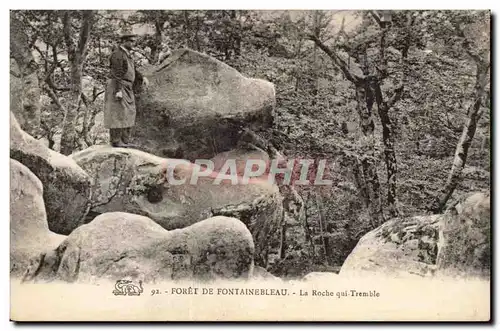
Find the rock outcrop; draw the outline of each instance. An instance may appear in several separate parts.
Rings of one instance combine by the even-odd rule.
[[[287,168],[287,159],[264,143],[255,140],[250,135],[250,142],[240,141],[239,147],[229,151],[220,153],[215,156],[211,159],[214,165],[215,172],[224,172],[224,164],[229,161],[234,163],[237,175],[242,176],[248,175],[251,172],[258,172],[260,167],[263,167],[261,176],[253,177],[252,181],[261,180],[267,182],[271,176],[270,170],[273,163],[280,168]],[[302,224],[305,217],[304,201],[297,192],[293,185],[283,184],[283,174],[278,174],[271,178],[278,187],[282,199],[283,213],[281,232],[282,239],[289,241],[297,234],[302,239],[305,235]],[[282,257],[291,252],[285,252],[285,247],[280,247],[280,252],[276,255]],[[289,248],[295,245],[285,245]],[[271,158],[267,151],[274,157]]]
[[[10,163],[10,271],[12,276],[22,276],[28,266],[30,259],[35,257],[47,250],[54,249],[64,240],[65,236],[59,235],[50,231],[48,226],[43,198],[43,189],[42,184],[38,178],[26,167],[20,163],[11,159]]]
[[[207,219],[183,229],[167,231],[147,217],[126,213],[117,212],[103,214],[95,218],[91,223],[84,225],[73,231],[59,247],[33,260],[23,281],[51,281],[80,282],[93,283],[103,280],[115,281],[121,279],[143,281],[148,283],[180,279],[198,279],[203,280],[249,278],[252,269],[254,249],[252,237],[246,226],[237,219],[218,216]]]
[[[149,217],[167,230],[183,228],[212,216],[219,215],[239,218],[248,228],[254,237],[257,264],[265,266],[267,254],[271,239],[277,232],[280,227],[282,218],[282,199],[277,187],[263,181],[253,181],[247,185],[233,185],[229,179],[216,184],[214,177],[201,177],[192,183],[194,169],[201,167],[185,160],[165,159],[138,150],[114,148],[107,146],[94,146],[72,155],[73,159],[93,178],[93,185],[90,217],[106,212],[121,211]]]
[[[149,88],[140,95],[137,104],[138,108],[134,138],[134,142],[153,154],[164,157],[184,158],[192,161],[196,158],[211,158],[219,152],[233,149],[238,142],[242,128],[258,130],[269,128],[272,124],[272,114],[275,104],[275,90],[273,84],[264,80],[247,78],[231,67],[207,55],[187,49],[180,49],[173,52],[171,56],[163,63],[146,71],[145,75],[150,82]]]
[[[357,276],[383,274],[393,276],[430,276],[435,273],[438,250],[440,214],[430,216],[419,216],[404,218],[396,218],[387,222],[363,236],[343,264],[339,274],[343,276]]]
[[[376,274],[399,275],[472,277],[490,278],[491,254],[490,195],[483,193],[473,193],[461,198],[457,204],[441,215],[423,216],[418,216],[401,219],[397,218],[387,222],[363,236],[346,260],[341,268],[340,275]]]
[[[22,130],[16,120],[15,116],[11,112],[10,121],[10,157],[20,162],[32,171],[41,181],[44,187],[43,196],[50,230],[60,234],[68,234],[84,222],[89,206],[91,184],[90,177],[69,157],[60,154],[48,148]]]
[[[439,274],[466,277],[471,276],[489,278],[491,266],[491,252],[492,248],[491,244],[490,195],[483,193],[474,193],[464,198],[456,205],[444,215],[440,233],[442,246],[439,252],[437,262]]]

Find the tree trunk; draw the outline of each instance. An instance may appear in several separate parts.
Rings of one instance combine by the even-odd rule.
[[[309,251],[309,257],[314,260],[315,258],[315,251],[313,239],[311,231],[308,220],[309,214],[309,210],[308,205],[310,198],[311,193],[307,193],[304,200],[305,215],[304,220],[304,229],[306,242],[308,243]]]
[[[151,51],[150,56],[148,59],[151,65],[152,64],[157,64],[159,61],[160,57],[160,53],[162,49],[163,35],[162,33],[164,21],[159,18],[158,17],[155,21],[155,31],[154,40],[150,45]]]
[[[319,67],[317,50],[318,48],[317,44],[314,44],[313,53],[313,84],[312,93],[314,97],[312,103],[314,106],[316,103],[316,98],[318,94],[319,72],[320,68]],[[313,24],[313,28],[315,36],[319,39],[320,35],[320,15],[319,11],[314,11]]]
[[[374,97],[370,87],[365,84],[361,84],[356,86],[356,99],[357,103],[356,106],[360,120],[361,131],[366,138],[368,138],[368,144],[373,148],[374,142],[374,129],[375,127],[372,112],[374,100]]]
[[[282,216],[283,220],[283,223],[281,227],[280,234],[280,240],[279,257],[280,259],[284,259],[286,255],[286,247],[287,249],[286,240],[287,240],[286,235],[287,227],[286,216],[285,218],[286,213],[283,208]]]
[[[359,194],[365,208],[369,209],[370,205],[370,197],[368,193],[368,189],[361,162],[358,157],[352,157],[349,161],[357,188],[358,188]]]
[[[62,127],[61,148],[61,154],[68,155],[74,151],[77,140],[76,123],[81,103],[82,83],[82,73],[87,51],[87,46],[93,22],[94,11],[85,11],[83,15],[83,21],[80,31],[78,44],[75,48],[71,31],[71,22],[70,13],[66,12],[63,17],[64,33],[71,73],[71,83],[69,97],[69,103],[66,109]]]
[[[369,211],[377,226],[384,222],[383,208],[380,191],[380,184],[376,167],[375,157],[374,132],[375,127],[372,112],[375,97],[365,71],[365,76],[361,77],[349,70],[346,62],[333,51],[320,41],[318,37],[314,34],[309,36],[321,50],[331,58],[336,66],[341,70],[345,78],[355,85],[356,97],[356,107],[360,121],[360,127],[364,137],[364,142],[362,142],[365,152],[361,159],[361,161],[370,203]]]
[[[235,11],[231,11],[231,16],[233,23],[237,22],[237,28],[235,32],[233,27],[231,40],[232,38],[232,47],[236,58],[240,57],[241,55],[241,44],[242,38],[241,40],[242,32],[241,22],[240,20],[241,14],[242,13],[237,10],[233,10]]]
[[[385,103],[383,103],[377,107],[383,130],[382,133],[382,138],[384,146],[384,152],[387,175],[387,184],[388,186],[387,201],[390,217],[397,217],[399,213],[397,206],[397,161],[394,146],[394,136],[393,127],[388,113],[389,109]]]
[[[324,255],[325,263],[328,264],[328,246],[325,233],[326,230],[324,224],[324,220],[322,212],[323,208],[322,204],[320,200],[321,199],[319,195],[317,194],[316,193],[315,198],[316,205],[318,209],[319,222],[320,228],[320,233],[323,250]]]
[[[436,213],[441,213],[444,209],[447,202],[453,193],[461,179],[462,171],[466,163],[468,152],[476,130],[477,124],[482,114],[479,110],[482,103],[485,92],[485,88],[488,81],[489,63],[480,61],[476,61],[475,101],[472,107],[468,112],[468,117],[464,125],[461,137],[458,141],[452,166],[445,186],[431,208],[432,211]]]
[[[399,213],[397,206],[397,162],[394,144],[394,129],[389,114],[391,107],[400,99],[403,89],[402,85],[393,91],[393,96],[387,101],[385,101],[382,93],[380,80],[376,79],[372,84],[373,89],[377,103],[378,112],[382,127],[382,139],[384,147],[384,152],[387,175],[387,185],[388,189],[387,196],[387,201],[390,217],[397,217]]]
[[[401,98],[403,90],[403,85],[394,89],[392,97],[388,100],[384,100],[384,98],[381,87],[383,81],[388,75],[387,69],[386,48],[386,36],[388,29],[385,22],[379,20],[380,18],[372,12],[380,26],[381,30],[379,48],[380,59],[377,77],[370,82],[370,87],[374,93],[377,105],[378,112],[382,127],[382,140],[384,147],[384,153],[387,176],[387,202],[389,213],[389,217],[397,217],[399,213],[397,206],[397,162],[394,144],[394,131],[389,112],[395,103]],[[403,64],[405,64],[410,43],[409,34],[408,33],[401,60]],[[408,27],[411,23],[411,18],[408,16]],[[390,18],[390,11],[386,13]]]
[[[381,202],[380,184],[375,162],[374,129],[374,123],[372,113],[374,98],[372,91],[365,83],[356,85],[356,97],[358,114],[360,119],[360,124],[361,130],[366,140],[363,147],[367,149],[367,151],[361,158],[361,163],[365,180],[366,182],[367,194],[369,198],[369,208],[371,216],[375,219],[375,224],[379,225],[384,222],[382,200]]]
[[[15,18],[11,11],[10,24],[10,47],[11,55],[17,63],[21,77],[22,83],[22,94],[21,101],[22,107],[21,114],[15,114],[21,126],[21,128],[30,134],[36,136],[40,125],[40,93],[39,82],[37,74],[37,68],[38,66],[33,57],[29,45],[29,41],[27,36],[24,32],[24,28],[22,22]]]
[[[76,127],[76,122],[80,108],[81,100],[81,76],[82,66],[78,63],[80,59],[70,59],[71,71],[71,84],[69,96],[69,103],[66,108],[66,112],[64,117],[61,141],[61,154],[68,155],[74,151],[77,138]]]
[[[191,36],[191,28],[190,23],[189,12],[186,10],[183,11],[184,21],[184,32],[186,40],[187,47],[192,48],[194,48],[192,43]]]

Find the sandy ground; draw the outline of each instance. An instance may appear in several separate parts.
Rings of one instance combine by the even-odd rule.
[[[490,281],[474,279],[423,279],[419,278],[397,279],[378,277],[366,278],[345,278],[333,274],[317,276],[307,281],[231,281],[211,283],[181,282],[167,282],[159,284],[143,284],[143,291],[139,296],[114,295],[115,282],[101,282],[95,285],[54,283],[46,284],[22,284],[16,279],[11,279],[11,319],[17,321],[486,321],[490,319]]]

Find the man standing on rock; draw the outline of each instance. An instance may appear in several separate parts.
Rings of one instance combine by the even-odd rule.
[[[120,36],[120,43],[114,50],[110,58],[110,78],[107,84],[105,95],[104,122],[105,127],[110,130],[110,142],[113,147],[133,147],[130,143],[131,129],[135,124],[136,112],[136,106],[134,92],[133,88],[134,82],[141,81],[143,85],[148,86],[148,80],[138,72],[135,67],[134,61],[130,52],[135,44],[137,35],[133,34],[131,30],[123,30]]]

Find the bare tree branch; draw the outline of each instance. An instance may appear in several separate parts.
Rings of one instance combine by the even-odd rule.
[[[394,89],[392,97],[387,101],[387,105],[389,109],[393,107],[396,102],[400,100],[404,91],[404,85],[402,84],[400,85]]]
[[[65,11],[65,12],[62,19],[63,23],[63,34],[69,58],[73,58],[75,54],[75,47],[71,34],[71,26],[70,13],[69,11]]]
[[[47,61],[45,55],[41,49],[36,45],[33,45],[33,47],[39,54],[42,59],[43,60]]]
[[[63,60],[59,61],[58,59],[58,55],[57,46],[58,42],[55,43],[51,45],[52,49],[52,52],[53,62],[57,64],[55,65],[60,68],[61,71],[64,75],[65,71],[65,70],[62,64],[65,61]]]
[[[483,59],[477,54],[476,55],[473,51],[473,47],[470,42],[465,35],[464,31],[460,26],[460,22],[454,20],[452,23],[454,27],[456,33],[459,37],[463,39],[462,44],[464,48],[468,55],[472,58],[478,63],[483,63]]]
[[[56,86],[52,79],[52,74],[55,69],[56,65],[52,65],[51,69],[47,72],[44,80],[47,85],[54,91],[70,91],[70,88],[68,87]]]
[[[21,78],[22,76],[21,75],[16,73],[12,70],[10,70],[10,74],[17,78]]]
[[[150,64],[153,64],[154,59],[147,54],[147,52],[142,49],[135,49],[134,48],[133,53],[139,54],[139,55],[144,57]]]
[[[88,11],[84,11],[83,17],[83,21],[81,29],[80,28],[80,33],[78,45],[78,52],[82,58],[86,58],[85,57],[87,50],[88,41],[90,37],[90,33],[92,28],[94,15],[94,11],[90,10],[86,10]]]
[[[103,90],[97,93],[93,93],[93,97],[92,102],[94,102],[99,96],[105,92],[105,90]]]
[[[380,18],[375,12],[374,10],[370,10],[369,12],[379,26],[379,27],[383,28],[384,26],[384,25]]]
[[[59,99],[56,94],[52,88],[46,84],[44,84],[43,88],[47,93],[54,103],[65,113],[66,111],[65,107],[61,104]]]
[[[401,61],[403,65],[403,69],[402,74],[403,76],[400,83],[393,91],[392,97],[387,101],[387,105],[389,109],[393,107],[396,102],[400,100],[403,95],[406,75],[405,72],[406,68],[405,68],[407,61],[408,53],[411,43],[411,26],[413,25],[414,21],[410,12],[407,15],[406,36],[403,48],[402,50]]]
[[[29,48],[31,48],[35,46],[37,39],[38,41],[39,31],[37,30],[35,30],[35,32],[31,39],[30,43],[29,44]]]
[[[308,35],[309,39],[315,42],[316,45],[321,49],[332,59],[334,63],[343,73],[346,79],[357,85],[362,81],[362,78],[356,75],[349,70],[346,62],[342,59],[328,47],[323,43],[314,35]]]

